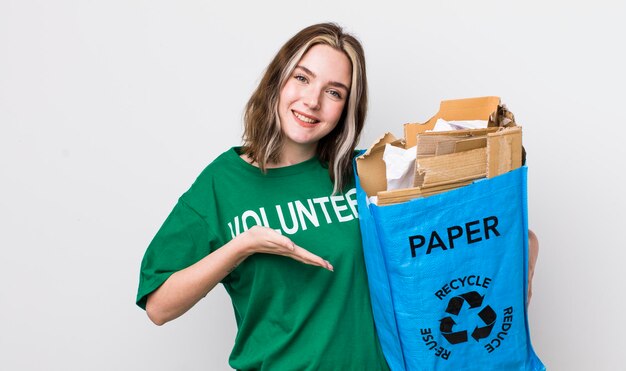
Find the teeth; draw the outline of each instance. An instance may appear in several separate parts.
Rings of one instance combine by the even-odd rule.
[[[310,123],[314,123],[318,121],[306,117],[297,113],[298,112],[293,112],[295,116],[299,119],[304,122]]]

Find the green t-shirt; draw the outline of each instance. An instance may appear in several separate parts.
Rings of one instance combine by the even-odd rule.
[[[147,249],[141,267],[137,304],[145,309],[146,296],[157,288],[174,272],[188,267],[257,223],[278,230],[300,246],[331,262],[334,272],[315,266],[307,265],[286,257],[268,254],[255,254],[245,260],[222,281],[232,300],[238,331],[229,362],[231,367],[246,370],[388,370],[375,332],[359,231],[354,184],[350,184],[342,195],[332,195],[333,186],[326,168],[315,158],[295,165],[269,170],[265,174],[239,157],[239,148],[233,148],[220,156],[203,171],[188,191],[183,194]]]

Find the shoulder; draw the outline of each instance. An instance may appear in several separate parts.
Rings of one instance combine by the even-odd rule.
[[[200,173],[187,191],[180,197],[191,206],[195,208],[204,202],[206,198],[214,192],[214,187],[216,179],[219,179],[225,175],[233,165],[238,157],[235,146],[222,153],[208,164],[204,168]]]
[[[232,147],[222,153],[208,164],[201,172],[194,183],[200,183],[202,184],[215,178],[220,176],[224,172],[236,165],[240,162],[239,155],[237,147]]]

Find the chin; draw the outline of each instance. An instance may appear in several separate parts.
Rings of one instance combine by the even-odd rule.
[[[289,141],[297,144],[306,145],[316,144],[325,134],[323,134],[318,131],[314,131],[310,129],[304,129],[299,127],[294,123],[288,123],[293,126],[283,131],[285,138]]]
[[[319,140],[319,139],[307,137],[290,136],[286,136],[286,140],[294,144],[305,146],[316,145]]]

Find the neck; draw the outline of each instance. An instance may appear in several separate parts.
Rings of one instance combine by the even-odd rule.
[[[316,145],[311,148],[305,149],[299,146],[292,146],[284,145],[283,149],[281,153],[279,162],[275,163],[267,163],[266,166],[268,168],[278,168],[292,165],[300,163],[308,160],[315,156],[316,152]],[[259,167],[247,154],[243,154],[239,156],[249,163],[253,165]]]
[[[291,165],[303,162],[310,159],[315,156],[316,152],[317,143],[308,146],[296,145],[292,145],[289,143],[284,143],[281,153],[279,163],[269,165],[272,167],[282,167]]]

